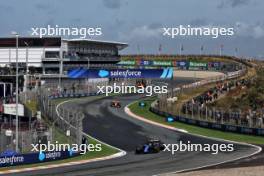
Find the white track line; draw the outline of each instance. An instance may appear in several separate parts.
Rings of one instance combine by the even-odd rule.
[[[59,114],[58,110],[59,106],[64,105],[62,104],[68,103],[74,101],[79,101],[75,99],[73,99],[71,100],[64,101],[60,103],[56,106],[56,112],[61,119],[62,120],[73,128],[75,129],[77,129],[68,122]],[[110,147],[118,150],[126,155],[126,151],[125,151],[114,146],[112,146],[108,144],[93,137],[83,132],[83,136],[84,135],[93,139],[98,142]]]
[[[195,134],[189,134],[191,135],[209,139],[226,142],[239,144],[241,145],[245,145],[257,148],[257,151],[251,154],[236,158],[228,160],[221,162],[216,163],[193,168],[180,170],[178,171],[161,174],[157,174],[159,175],[162,176],[160,175],[167,176],[165,175],[175,174],[188,171],[191,171],[208,167],[219,165],[221,164],[230,162],[245,158],[250,157],[259,153],[262,151],[262,148],[259,146],[254,145],[246,143],[241,142],[237,142],[229,140],[222,139],[211,137]],[[184,133],[186,133],[184,129],[184,131],[181,129],[177,129],[177,128],[162,124],[146,119],[131,112],[128,106],[133,103],[131,103],[124,108],[124,109],[127,114],[132,117],[145,122],[148,123],[165,128],[179,132]]]
[[[91,159],[75,161],[65,163],[55,164],[48,164],[44,166],[40,166],[32,167],[17,169],[13,169],[2,171],[0,171],[0,175],[3,174],[19,173],[20,172],[33,171],[47,169],[56,168],[61,167],[70,166],[88,163],[99,161],[101,161],[116,158],[121,157],[126,155],[126,151],[110,145],[95,138],[83,132],[83,136],[84,135],[95,140],[96,141],[105,145],[112,148],[119,150],[120,152],[114,154],[109,156],[102,157]],[[59,117],[73,128],[77,129],[69,123],[59,114],[58,110],[59,106],[60,106],[71,101],[78,101],[75,99],[71,100],[63,101],[56,106],[56,112]]]
[[[70,166],[78,165],[88,163],[99,161],[101,161],[115,158],[124,156],[122,152],[120,152],[109,156],[97,158],[84,160],[74,161],[65,163],[55,164],[50,164],[43,166],[39,166],[27,168],[16,169],[12,169],[4,171],[0,171],[0,174],[9,174],[23,172],[35,171],[38,170],[49,169],[61,167]]]

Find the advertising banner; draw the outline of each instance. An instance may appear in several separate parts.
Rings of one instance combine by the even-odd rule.
[[[16,155],[4,156],[0,157],[0,167],[4,167],[17,165],[37,163],[45,162],[49,161],[53,161],[57,160],[64,159],[75,156],[79,155],[79,153],[75,153],[70,151],[55,151],[53,152],[45,152],[39,153],[21,154]]]
[[[183,122],[188,124],[197,125],[208,128],[215,129],[223,131],[227,131],[231,132],[247,134],[253,135],[264,136],[264,129],[256,128],[243,127],[231,125],[221,124],[216,123],[190,119],[186,117],[181,116],[177,116],[173,118],[174,121],[178,121]],[[172,117],[172,115],[164,112],[165,111],[159,111],[159,110],[152,107],[150,109],[152,112],[166,117],[166,121],[168,121],[168,117]]]
[[[209,62],[208,65],[208,67],[213,68],[219,68],[221,64],[220,62]]]
[[[16,104],[3,104],[4,110],[4,114],[16,115]],[[20,104],[18,104],[18,116],[24,116],[24,105]]]
[[[176,61],[176,67],[185,68],[189,67],[188,66],[188,62],[186,61]]]
[[[189,61],[189,66],[192,67],[207,67],[207,63],[203,62],[195,62],[191,61],[190,63]]]
[[[156,66],[172,66],[172,61],[153,61],[153,65]]]
[[[124,60],[117,63],[119,65],[134,65],[137,63],[135,61],[131,60]]]
[[[172,78],[173,76],[173,69],[171,68],[167,68],[163,69],[100,69],[88,69],[90,70],[84,69],[78,69],[70,70],[68,73],[68,77],[71,78],[156,78],[165,79]]]
[[[148,60],[140,60],[140,65],[147,66],[152,65],[152,61]]]

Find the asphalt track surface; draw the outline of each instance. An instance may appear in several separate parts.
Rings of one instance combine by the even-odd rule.
[[[169,152],[162,152],[155,154],[135,155],[134,152],[135,148],[138,144],[142,144],[149,138],[155,137],[161,139],[164,143],[177,144],[179,141],[203,144],[222,144],[227,142],[221,142],[210,139],[199,137],[184,133],[174,131],[149,124],[133,118],[129,116],[125,113],[123,108],[118,109],[109,107],[110,103],[113,99],[117,99],[121,101],[123,107],[132,102],[141,98],[143,96],[137,95],[123,95],[125,96],[113,97],[108,97],[94,101],[80,102],[75,101],[64,104],[67,108],[82,107],[86,115],[86,116],[83,122],[83,131],[94,137],[111,145],[127,151],[127,155],[120,158],[78,165],[45,170],[27,172],[16,174],[19,175],[72,175],[76,176],[87,175],[97,176],[110,175],[118,176],[153,175],[172,172],[214,164],[241,157],[248,155],[257,151],[254,147],[237,144],[234,144],[235,151],[231,152],[224,152],[214,155],[208,152],[179,152],[173,155]]]

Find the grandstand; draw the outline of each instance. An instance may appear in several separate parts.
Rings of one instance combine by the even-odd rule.
[[[60,37],[45,37],[41,38],[33,37],[22,37],[18,39],[18,61],[21,66],[20,67],[25,69],[26,63],[28,63],[28,66],[38,68],[34,69],[40,73],[47,74],[59,73],[60,64],[63,63],[63,70],[67,70],[71,68],[78,67],[87,67],[88,63],[90,67],[111,66],[116,63],[120,60],[119,51],[123,49],[128,46],[126,43],[103,41],[87,39],[63,39]],[[14,67],[16,60],[16,38],[0,38],[0,65],[5,66]]]
[[[70,69],[80,67],[87,67],[91,68],[104,67],[113,67],[120,59],[119,51],[127,47],[127,43],[104,41],[85,39],[63,39],[60,37],[45,37],[41,38],[33,37],[19,37],[18,42],[18,51],[19,81],[19,87],[22,88],[23,86],[32,87],[38,82],[41,82],[37,79],[45,80],[46,83],[55,82],[57,86],[59,77],[62,85],[76,84],[76,81],[73,82],[62,75]],[[0,38],[0,65],[1,81],[6,82],[14,82],[15,78],[16,60],[16,38]],[[24,85],[24,81],[27,67],[28,65],[28,75],[32,75],[27,82],[28,85]],[[77,83],[85,84],[85,80],[79,80]]]

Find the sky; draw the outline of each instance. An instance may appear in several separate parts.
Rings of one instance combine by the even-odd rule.
[[[263,16],[264,0],[73,0],[7,0],[9,1],[0,0],[0,37],[6,37],[11,36],[11,31],[16,31],[22,36],[30,36],[32,27],[46,27],[47,25],[65,27],[98,27],[102,28],[102,36],[90,37],[94,39],[124,42],[129,44],[129,47],[123,50],[120,54],[155,54],[159,53],[166,54],[179,54],[181,46],[183,45],[183,54],[199,54],[201,46],[203,44],[205,54],[219,54],[219,48],[223,44],[223,54],[230,55],[234,55],[237,47],[237,55],[247,57],[264,58],[264,20]],[[190,25],[194,27],[205,26],[230,27],[234,28],[235,32],[233,36],[222,36],[215,39],[207,36],[201,37],[194,36],[176,37],[173,39],[162,35],[161,28],[166,27],[177,27],[180,25]],[[162,49],[159,52],[160,44]]]

